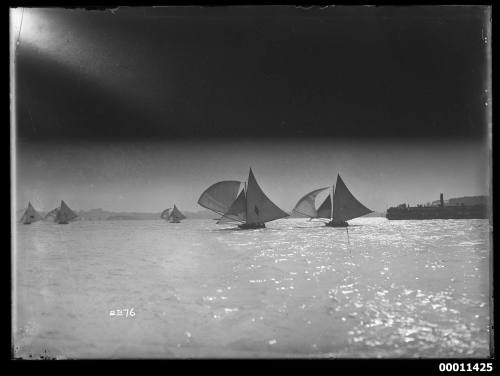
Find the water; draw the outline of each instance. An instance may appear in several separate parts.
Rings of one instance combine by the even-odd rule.
[[[15,284],[13,327],[15,356],[26,358],[44,356],[60,358],[271,357],[489,357],[490,321],[490,278],[489,223],[483,220],[388,221],[383,218],[361,218],[351,221],[348,235],[345,228],[328,228],[317,222],[300,219],[285,219],[268,223],[268,228],[257,230],[235,230],[232,226],[220,227],[212,220],[186,220],[177,225],[159,221],[126,221],[76,222],[66,225],[41,222],[31,225],[18,225],[14,268]],[[132,309],[135,316],[110,316],[110,311]]]

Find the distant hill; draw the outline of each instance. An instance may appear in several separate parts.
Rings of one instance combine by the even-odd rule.
[[[142,212],[116,212],[104,210],[100,208],[96,208],[98,209],[82,210],[75,211],[81,220],[97,221],[102,220],[149,220],[160,219],[161,212],[154,213]],[[207,219],[218,218],[217,214],[207,210],[195,211],[193,212],[180,210],[186,217],[186,219]],[[21,209],[16,212],[17,218],[21,218],[21,217],[26,209]],[[43,216],[45,216],[47,212],[38,212]]]
[[[79,211],[78,214],[84,220],[151,220],[160,219],[161,212],[152,213],[144,212],[115,212],[107,211],[100,209],[93,209],[86,211]],[[186,211],[180,210],[186,217],[186,219],[208,219],[217,217],[217,215],[207,210],[205,210],[194,212]]]
[[[113,215],[108,217],[107,216],[106,220],[136,220],[141,218],[135,217],[137,216],[125,215]]]
[[[154,213],[142,212],[116,212],[104,210],[101,207],[96,209],[84,210],[74,210],[78,215],[80,220],[98,221],[101,220],[149,220],[160,219],[161,212]],[[186,211],[180,210],[186,217],[186,219],[207,219],[218,218],[217,214],[207,210],[193,211]],[[20,209],[16,211],[17,218],[20,219],[26,209]],[[44,211],[39,212],[43,217],[48,213]]]
[[[112,220],[151,220],[160,219],[161,212],[156,213],[138,212],[116,212],[108,211],[98,208],[97,209],[83,210],[76,211],[80,220],[89,221]],[[208,210],[192,211],[184,211],[180,210],[186,217],[186,219],[215,219],[219,217],[219,215]],[[384,217],[385,213],[374,212],[367,215],[364,217]],[[20,219],[25,209],[21,209],[16,212],[18,218]],[[297,218],[304,217],[295,214],[290,211],[290,217],[286,218]],[[48,212],[39,212],[44,217]]]
[[[200,219],[210,219],[217,218],[221,217],[217,214],[211,211],[203,209],[203,210],[198,211],[194,212],[186,211],[181,211],[187,218]]]
[[[92,209],[88,211],[79,210],[77,213],[82,220],[105,220],[114,215],[119,215],[114,213],[105,211],[100,208],[98,209]]]

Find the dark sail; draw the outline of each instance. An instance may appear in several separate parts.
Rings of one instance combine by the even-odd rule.
[[[176,206],[175,204],[168,218],[169,221],[172,222],[178,222],[181,220],[186,218],[178,209]]]
[[[77,218],[77,214],[70,209],[64,201],[61,201],[61,205],[59,209],[56,214],[55,221],[59,223],[67,223]]]
[[[251,169],[250,170],[248,179],[248,183],[246,195],[247,200],[246,215],[246,223],[251,224],[260,224],[281,218],[288,217],[289,215],[273,203],[264,193],[258,185]]]
[[[364,215],[372,212],[372,211],[359,202],[352,194],[348,189],[343,181],[338,174],[337,180],[333,203],[333,222],[338,222],[347,221]]]
[[[29,201],[28,206],[21,219],[20,222],[24,224],[29,224],[33,223],[42,219],[42,217],[33,207]]]

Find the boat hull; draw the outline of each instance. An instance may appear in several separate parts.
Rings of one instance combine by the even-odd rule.
[[[331,221],[325,224],[328,227],[347,227],[349,226],[348,222],[344,221],[337,222]]]
[[[252,224],[244,223],[237,226],[241,229],[261,229],[266,227],[264,223],[258,224]]]
[[[433,206],[401,207],[394,207],[387,209],[386,218],[390,220],[420,220],[443,219],[489,219],[488,209],[486,205],[472,205],[468,206],[462,205],[457,205],[455,206]]]

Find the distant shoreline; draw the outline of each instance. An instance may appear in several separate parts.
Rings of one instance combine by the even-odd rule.
[[[92,209],[87,211],[81,210],[76,212],[81,220],[97,221],[116,220],[149,220],[160,219],[161,212],[156,213],[140,212],[114,212],[101,209]],[[218,215],[208,210],[203,210],[195,212],[183,211],[183,213],[187,219],[214,219],[218,218]],[[385,217],[385,213],[377,212],[373,212],[362,217]],[[19,219],[24,212],[24,209],[16,211]],[[290,217],[286,218],[299,218],[290,213]],[[43,217],[49,212],[40,212]]]

